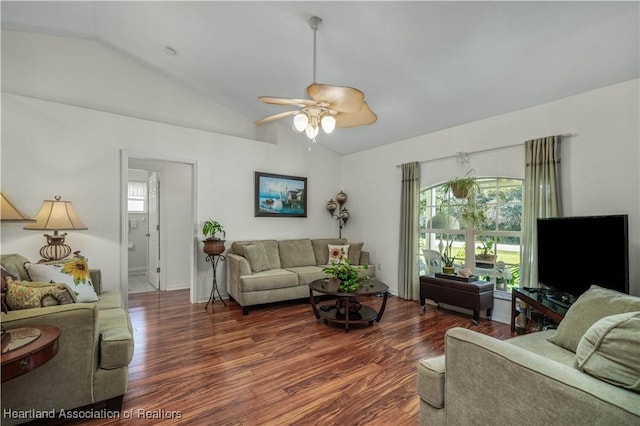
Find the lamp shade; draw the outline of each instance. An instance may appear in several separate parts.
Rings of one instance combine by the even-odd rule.
[[[36,222],[25,226],[24,229],[35,230],[84,230],[88,229],[84,223],[80,219],[76,213],[70,201],[60,201],[61,196],[56,196],[54,200],[45,200],[36,216]]]
[[[0,213],[0,220],[3,222],[35,222],[35,220],[18,210],[8,197],[6,196],[4,192],[1,192]]]

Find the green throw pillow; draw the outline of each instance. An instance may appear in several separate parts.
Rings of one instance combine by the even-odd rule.
[[[580,340],[590,327],[602,318],[612,315],[629,312],[640,311],[640,297],[636,297],[628,295],[594,285],[592,285],[590,289],[580,296],[567,312],[566,316],[559,325],[557,331],[548,339],[553,343],[575,353]]]
[[[26,309],[66,304],[75,303],[76,299],[72,291],[65,284],[59,283],[52,283],[25,281],[15,281],[7,277],[7,290],[6,301],[9,309],[14,310]]]
[[[251,244],[243,246],[244,255],[248,260],[254,273],[260,272],[271,269],[265,249],[262,243],[256,243],[255,244]]]
[[[576,367],[586,373],[607,382],[640,393],[640,312],[630,312],[605,317],[592,325],[578,343],[576,354]]]

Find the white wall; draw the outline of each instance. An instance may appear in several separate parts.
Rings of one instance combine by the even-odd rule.
[[[67,240],[73,249],[80,250],[89,258],[90,266],[102,269],[105,289],[121,287],[120,237],[121,223],[120,199],[121,151],[141,153],[151,158],[180,158],[197,163],[196,190],[196,224],[192,224],[193,247],[197,252],[197,299],[206,300],[210,287],[210,268],[198,242],[201,238],[199,224],[210,217],[225,225],[228,241],[252,238],[320,237],[335,234],[335,224],[326,212],[325,201],[339,190],[340,157],[317,144],[309,153],[306,138],[291,132],[284,126],[277,145],[203,130],[207,121],[225,124],[228,117],[222,108],[187,90],[167,82],[150,85],[149,81],[164,80],[161,76],[93,41],[2,31],[2,188],[22,210],[34,215],[44,199],[59,194],[73,202],[77,212],[90,229],[70,233]],[[253,202],[253,171],[259,171],[308,177],[308,218],[255,218]],[[41,233],[24,231],[19,224],[2,224],[2,253],[17,252],[35,260],[44,241]],[[164,123],[161,114],[152,114],[158,109],[169,115],[179,117],[195,105],[203,110],[195,129],[183,124]],[[139,106],[134,118],[121,103],[123,96]],[[221,291],[226,290],[224,265],[221,265]],[[150,111],[151,118],[140,118],[140,112]],[[68,104],[67,93],[73,94],[73,105]],[[106,112],[102,105],[109,105],[114,111]],[[158,98],[166,100],[159,105]]]
[[[200,239],[199,224],[210,217],[224,223],[228,240],[255,238],[319,237],[337,235],[336,222],[326,213],[325,202],[342,188],[350,197],[347,206],[353,216],[342,234],[352,241],[363,241],[374,262],[383,265],[378,275],[397,293],[400,186],[400,163],[425,160],[520,143],[528,139],[563,133],[574,134],[563,147],[563,184],[565,215],[629,213],[630,229],[631,293],[640,294],[639,262],[640,176],[638,80],[621,83],[550,103],[451,128],[341,158],[318,145],[308,152],[305,138],[277,125],[278,145],[253,141],[249,121],[94,41],[2,31],[2,187],[24,212],[35,214],[43,199],[59,194],[71,200],[90,230],[70,233],[68,240],[73,249],[81,249],[97,267],[103,268],[106,288],[119,286],[120,208],[120,150],[146,153],[151,158],[178,157],[196,162],[197,223],[192,230],[194,243]],[[253,218],[253,171],[260,171],[309,177],[309,218]],[[470,157],[477,174],[522,176],[522,149],[514,148]],[[18,251],[34,259],[44,239],[40,233],[23,231],[21,225],[2,225],[2,252]],[[443,181],[458,173],[454,160],[423,164],[422,187]],[[203,254],[197,249],[198,299],[206,299],[210,286]]]
[[[455,160],[427,161],[460,153],[514,145],[529,139],[558,134],[572,133],[572,137],[562,144],[562,184],[565,216],[624,213],[629,214],[630,274],[630,293],[640,295],[640,238],[639,85],[636,79],[542,105],[478,121],[343,157],[342,169],[343,189],[349,194],[354,220],[348,224],[352,239],[366,241],[365,245],[371,248],[373,261],[383,264],[378,276],[389,285],[392,292],[397,292],[401,170],[397,165],[413,161],[426,161],[421,168],[421,186],[425,187],[441,182],[460,173]],[[504,173],[519,178],[524,175],[524,150],[518,147],[470,156],[472,166],[480,176]],[[595,257],[606,266],[606,243],[599,247],[594,236],[594,248],[585,248],[585,271],[578,265],[575,273],[589,273],[587,266]],[[502,305],[493,316],[509,318],[508,307]]]

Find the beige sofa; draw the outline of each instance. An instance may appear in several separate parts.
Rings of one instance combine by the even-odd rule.
[[[463,328],[450,328],[445,337],[445,355],[420,361],[418,365],[418,391],[420,398],[420,425],[520,424],[543,425],[640,425],[640,298],[617,293],[609,300],[609,291],[593,287],[570,308],[557,330],[550,330],[519,336],[503,341]]]
[[[281,301],[309,298],[308,283],[327,276],[322,270],[329,262],[329,245],[349,245],[348,256],[352,265],[369,265],[363,271],[371,277],[375,277],[375,267],[369,264],[369,252],[362,250],[364,243],[348,243],[346,239],[306,239],[235,241],[226,253],[227,265],[227,281],[229,295],[243,307],[243,314],[247,315],[250,306]]]
[[[8,311],[1,316],[2,326],[7,329],[36,325],[51,325],[60,328],[59,351],[50,361],[27,373],[2,383],[2,397],[1,401],[2,425],[16,424],[31,420],[33,415],[54,409],[57,415],[62,410],[69,410],[105,401],[107,410],[120,411],[128,380],[128,367],[133,355],[133,337],[132,328],[128,314],[122,306],[121,293],[116,291],[101,292],[101,270],[90,270],[94,288],[101,299],[96,303],[78,303]],[[2,267],[20,280],[29,280],[23,265],[27,258],[15,255],[2,255]],[[11,418],[25,413],[32,413],[26,418]]]

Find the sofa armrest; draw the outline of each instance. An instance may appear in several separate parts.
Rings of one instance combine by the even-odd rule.
[[[44,365],[26,374],[2,384],[2,407],[17,410],[71,409],[88,404],[87,395],[93,395],[93,377],[98,361],[98,312],[96,303],[76,303],[47,307],[10,311],[2,317],[2,325],[7,328],[15,328],[39,325],[51,325],[60,329],[59,346],[58,353]],[[52,393],[52,385],[57,390]]]
[[[240,290],[240,277],[246,275],[252,275],[252,272],[250,264],[248,260],[242,256],[231,253],[226,254],[227,266],[227,290],[230,295],[237,300]]]
[[[578,419],[585,424],[632,424],[637,421],[640,414],[640,395],[606,383],[581,372],[575,368],[562,364],[503,341],[463,328],[453,328],[448,331],[445,338],[445,407],[448,424],[519,424],[526,419],[541,424],[575,424]],[[509,403],[515,396],[521,403]],[[498,402],[501,410],[491,410]]]

